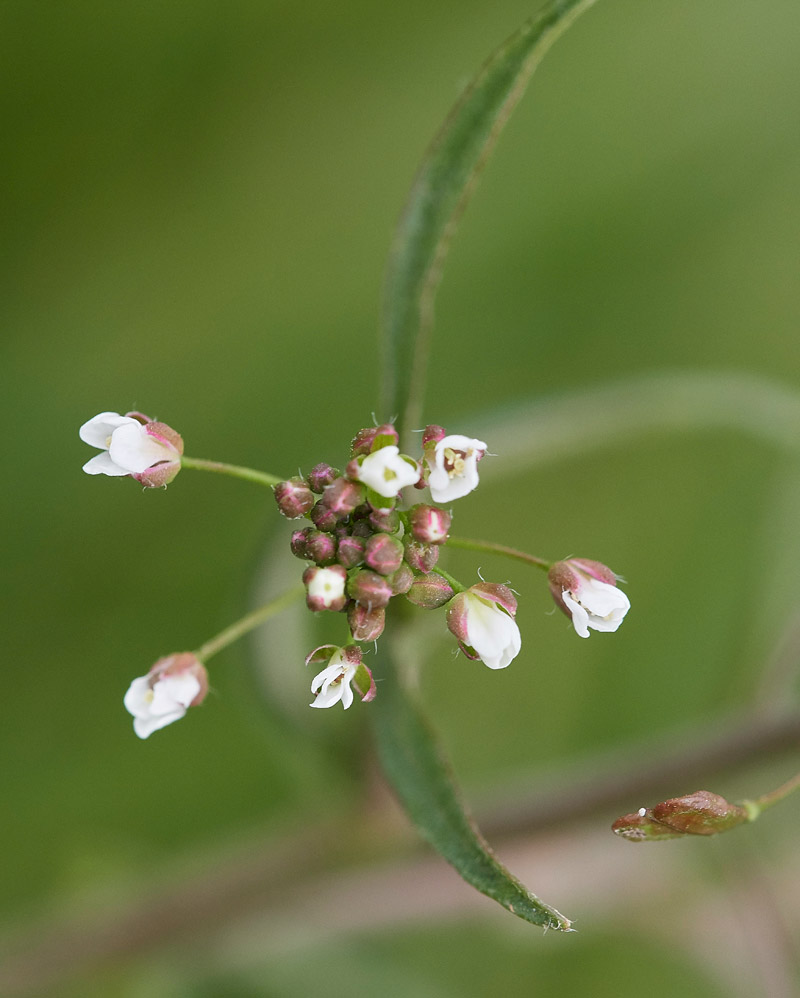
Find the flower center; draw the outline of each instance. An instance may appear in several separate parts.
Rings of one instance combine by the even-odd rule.
[[[392,468],[386,467],[383,472],[383,477],[385,481],[389,482],[397,478],[397,474]]]
[[[451,479],[458,476],[462,476],[465,470],[466,464],[466,459],[472,455],[473,451],[471,447],[467,452],[447,447],[443,452],[444,460],[444,468]]]

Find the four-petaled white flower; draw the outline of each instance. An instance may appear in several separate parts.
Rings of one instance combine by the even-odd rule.
[[[102,451],[84,464],[83,469],[89,475],[132,476],[147,486],[161,485],[172,479],[180,468],[180,460],[183,445],[180,436],[167,425],[150,420],[140,414],[124,416],[114,412],[103,412],[83,424],[79,431],[80,439]]]
[[[134,730],[137,736],[144,739],[154,732],[183,717],[189,707],[198,705],[206,695],[208,683],[205,667],[190,653],[179,653],[159,660],[147,675],[134,679],[124,697],[124,706],[134,718]]]
[[[321,567],[312,565],[307,568],[303,575],[303,580],[306,586],[306,598],[307,606],[313,611],[331,610],[337,612],[343,608],[346,602],[345,588],[347,580],[346,570],[340,565]]]
[[[509,588],[500,584],[480,583],[452,598],[447,608],[447,626],[458,639],[462,650],[469,658],[482,660],[490,669],[506,668],[521,650],[521,638],[519,628],[514,619],[516,611],[516,600]]]
[[[479,485],[479,477],[477,467],[478,462],[486,453],[487,445],[482,441],[461,435],[450,435],[444,437],[435,444],[432,455],[426,458],[429,469],[428,484],[433,500],[438,503],[447,503],[467,495]]]
[[[396,497],[402,488],[416,484],[419,479],[419,467],[414,461],[401,455],[397,446],[388,445],[366,456],[358,468],[358,480],[386,499]]]
[[[576,633],[583,638],[589,638],[589,629],[605,632],[615,632],[630,608],[629,597],[616,585],[617,577],[609,568],[601,563],[584,559],[569,559],[552,565],[549,574],[550,589],[558,606],[571,617]]]
[[[328,708],[340,702],[345,710],[353,704],[354,696],[351,684],[355,685],[361,699],[366,702],[374,699],[376,691],[371,672],[363,665],[361,651],[357,646],[351,645],[343,648],[331,645],[326,645],[313,650],[306,659],[306,664],[328,662],[327,666],[312,679],[311,690],[315,697],[310,706],[320,708]]]

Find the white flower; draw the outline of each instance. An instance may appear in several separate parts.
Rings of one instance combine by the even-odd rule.
[[[358,469],[358,480],[380,495],[386,498],[396,497],[402,488],[415,484],[419,479],[419,470],[416,463],[400,455],[398,446],[388,445],[366,456]]]
[[[599,631],[612,632],[617,630],[630,607],[630,602],[626,594],[617,587],[593,578],[586,578],[576,591],[563,590],[562,599],[571,613],[573,625],[577,634],[585,639],[589,637],[589,628]]]
[[[438,503],[446,503],[465,496],[475,489],[479,483],[477,464],[487,451],[487,445],[482,441],[461,435],[448,435],[436,443],[432,458],[428,458],[429,472],[428,484],[433,500]]]
[[[345,589],[347,578],[346,570],[340,564],[327,567],[309,566],[303,574],[303,580],[306,586],[306,601],[309,608],[314,611],[330,610],[337,611],[342,609],[346,603]]]
[[[547,575],[551,592],[558,606],[571,617],[576,633],[583,638],[589,638],[589,628],[599,631],[612,632],[617,630],[630,607],[630,602],[626,594],[616,586],[617,575],[602,563],[582,558],[572,558],[554,564]]]
[[[506,668],[521,650],[521,635],[513,616],[516,611],[516,600],[508,588],[499,584],[481,583],[454,597],[447,608],[447,625],[459,640],[463,651],[471,658],[480,658],[490,669]]]
[[[356,675],[358,662],[352,659],[346,659],[341,648],[337,649],[331,657],[328,666],[316,675],[311,685],[311,691],[316,696],[310,706],[320,708],[330,707],[341,701],[345,710],[353,703],[354,697],[350,684]]]
[[[173,464],[180,459],[180,449],[167,437],[162,434],[166,431],[179,441],[178,435],[163,425],[151,421],[144,424],[138,419],[112,412],[103,412],[82,425],[78,434],[84,442],[102,451],[83,465],[84,472],[92,475],[103,474],[110,476],[140,475],[156,465],[167,463]]]

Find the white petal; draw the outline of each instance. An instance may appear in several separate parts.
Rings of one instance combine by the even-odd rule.
[[[149,715],[151,701],[149,680],[147,676],[142,676],[133,680],[124,697],[124,705],[127,711],[136,717],[145,717]]]
[[[430,469],[428,484],[432,497],[435,502],[444,504],[465,496],[475,489],[480,482],[477,468],[478,458],[487,450],[487,445],[482,441],[461,435],[449,435],[437,443],[434,454],[434,467]],[[445,466],[445,452],[448,448],[465,454],[463,470],[459,473],[449,472]]]
[[[521,645],[521,636],[516,622],[506,613],[494,605],[472,594],[469,601],[467,613],[467,625],[468,643],[489,668],[498,669],[507,667],[520,651]]]
[[[369,454],[360,465],[358,472],[359,480],[381,496],[387,498],[396,497],[402,488],[415,484],[419,478],[419,469],[401,457],[397,446],[389,445]]]
[[[104,474],[108,476],[128,476],[130,472],[114,463],[107,451],[102,451],[84,464],[82,470],[91,475]]]
[[[151,711],[153,715],[163,715],[168,714],[179,708],[185,711],[200,691],[201,685],[198,679],[190,673],[184,673],[165,677],[154,684]]]
[[[162,728],[182,718],[186,712],[186,708],[177,708],[168,714],[164,714],[157,716],[150,716],[145,718],[137,717],[134,720],[134,730],[136,735],[140,738],[145,739],[153,732]]]
[[[589,616],[587,612],[572,596],[568,591],[562,591],[562,598],[565,604],[571,612],[573,625],[577,634],[583,638],[589,638],[589,633],[588,626],[589,620]]]
[[[131,417],[123,416],[114,412],[103,412],[89,420],[80,427],[79,433],[80,439],[92,446],[104,450],[108,449],[108,439],[117,428],[128,423],[138,422]]]
[[[113,432],[109,449],[110,456],[115,463],[133,473],[140,473],[160,462],[174,460],[176,456],[175,450],[159,441],[149,434],[144,426],[132,419],[130,423],[120,426]]]

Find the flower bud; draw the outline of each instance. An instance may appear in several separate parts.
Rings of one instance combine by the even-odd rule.
[[[337,549],[336,541],[331,534],[312,529],[307,532],[305,543],[306,557],[321,566],[333,564],[336,559]]]
[[[353,523],[350,531],[351,536],[359,538],[365,541],[373,535],[373,529],[368,519],[362,519]]]
[[[314,497],[306,482],[299,478],[293,478],[280,483],[272,487],[278,508],[282,515],[291,519],[303,516],[310,511],[315,502]]]
[[[320,503],[337,515],[341,519],[348,515],[364,501],[364,487],[343,477],[338,477],[325,488]]]
[[[446,432],[444,428],[436,424],[429,424],[424,430],[422,436],[422,443],[423,449],[429,446],[434,446],[446,436]]]
[[[353,439],[351,445],[351,457],[365,455],[383,446],[399,444],[399,436],[394,426],[390,424],[384,424],[377,427],[369,427],[359,430]]]
[[[331,484],[340,474],[337,470],[327,463],[318,463],[311,471],[307,477],[307,481],[311,490],[317,494],[321,494],[327,486]]]
[[[413,572],[407,564],[403,563],[394,573],[387,577],[387,581],[391,588],[394,595],[400,595],[408,592],[414,580]]]
[[[391,534],[398,532],[400,521],[399,513],[394,509],[371,509],[368,519],[370,524],[376,532],[381,532]]]
[[[359,604],[369,609],[375,609],[385,607],[389,602],[393,594],[389,582],[382,576],[373,571],[365,570],[359,570],[351,575],[347,583],[347,594]]]
[[[340,516],[326,506],[322,500],[319,500],[310,511],[310,518],[318,530],[330,533],[334,532],[338,527],[340,520]]]
[[[183,717],[189,707],[199,705],[206,696],[208,689],[208,677],[204,665],[190,651],[174,654],[158,660],[146,675],[133,680],[124,698],[125,708],[134,716],[134,732],[142,739],[146,738],[153,732]]]
[[[637,812],[623,816],[613,823],[612,830],[620,836],[632,841],[651,841],[693,835],[709,836],[724,832],[751,819],[746,806],[730,804],[725,798],[711,792],[701,790],[685,796],[667,800],[650,809],[642,808]]]
[[[347,612],[349,626],[354,641],[367,642],[377,640],[383,632],[385,623],[385,609],[379,608],[370,610],[356,603],[351,605]]]
[[[303,574],[303,582],[306,587],[306,600],[308,608],[313,611],[329,610],[336,612],[342,610],[346,603],[345,588],[347,576],[343,567],[339,565],[334,565],[327,567],[309,566]]]
[[[453,597],[447,608],[447,626],[457,638],[463,652],[470,658],[480,658],[489,668],[498,669],[507,667],[520,651],[521,641],[519,629],[513,618],[516,612],[516,600],[510,589],[502,584],[480,583]]]
[[[419,504],[412,507],[408,513],[409,526],[413,537],[422,542],[430,544],[443,544],[447,539],[452,519],[450,513],[437,507],[423,504]]]
[[[290,545],[292,553],[297,557],[304,560],[308,558],[306,550],[306,539],[312,528],[305,528],[307,529],[294,531],[291,536]]]
[[[454,591],[451,585],[441,576],[434,572],[424,575],[416,576],[412,585],[406,594],[406,598],[414,605],[427,609],[435,609],[449,602],[454,597]]]
[[[393,574],[403,562],[404,552],[403,543],[397,538],[387,533],[378,533],[369,538],[366,544],[364,560],[367,566],[382,575],[387,576]]]
[[[616,586],[617,577],[607,566],[595,561],[574,558],[555,563],[547,574],[551,593],[558,607],[572,619],[573,625],[578,635],[585,638],[589,638],[589,628],[599,631],[613,632],[617,630],[630,607],[630,602],[626,594]]]
[[[348,535],[340,538],[337,549],[336,559],[345,569],[349,569],[363,562],[365,549],[365,544],[363,540],[357,537]]]
[[[439,553],[438,545],[425,543],[408,536],[403,540],[405,551],[405,559],[409,566],[416,572],[426,574],[432,570],[438,561]]]

